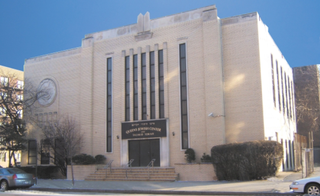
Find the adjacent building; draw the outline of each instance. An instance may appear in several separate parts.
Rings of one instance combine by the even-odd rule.
[[[2,132],[3,130],[4,126],[4,123],[8,122],[9,117],[8,116],[6,110],[8,108],[12,108],[11,105],[14,104],[20,104],[18,103],[14,103],[13,104],[14,100],[22,100],[23,98],[23,94],[24,76],[24,72],[22,71],[3,66],[0,65],[0,128]],[[9,165],[9,161],[10,157],[9,153],[12,153],[8,151],[7,151],[5,146],[0,146],[0,166],[3,167],[8,167]],[[21,153],[22,152],[18,151],[14,155],[18,165],[20,164],[21,160]],[[3,141],[3,134],[2,136],[0,132],[0,140]],[[13,158],[12,157],[11,161],[12,165],[14,162]],[[16,96],[11,98],[9,100],[8,96]],[[8,100],[11,103],[4,103]],[[20,107],[18,107],[13,107],[13,109],[16,109]],[[22,119],[22,111],[20,111],[21,117]],[[12,88],[12,91],[7,89]],[[14,114],[17,111],[13,111]],[[3,106],[6,105],[8,106]]]
[[[194,148],[198,163],[203,153],[209,154],[213,146],[222,144],[255,140],[273,140],[281,142],[285,148],[284,165],[285,170],[293,169],[293,151],[292,144],[296,130],[293,79],[292,70],[270,35],[267,28],[257,12],[221,19],[217,15],[216,6],[209,6],[190,11],[152,20],[148,12],[144,15],[140,14],[135,24],[86,35],[82,41],[81,47],[29,59],[25,60],[25,77],[30,78],[32,84],[41,88],[44,84],[50,91],[51,96],[44,100],[39,100],[32,115],[39,121],[51,121],[65,115],[70,115],[76,119],[80,131],[85,137],[81,152],[92,155],[103,154],[109,160],[113,160],[113,166],[124,166],[133,158],[133,167],[146,166],[153,158],[157,167],[179,167],[177,163],[185,163],[184,151],[188,148]],[[34,149],[32,144],[39,143],[42,139],[40,130],[30,125],[28,138],[32,141],[22,160],[22,165],[33,165],[37,159],[28,157]]]
[[[319,92],[320,94],[319,86],[320,82],[319,77],[319,71],[320,65],[311,65],[309,66],[295,67],[293,69],[295,88],[296,111],[297,115],[297,130],[298,134],[303,135],[309,138],[309,134],[312,133],[313,137],[314,156],[314,160],[315,164],[320,164],[320,103],[320,99]]]

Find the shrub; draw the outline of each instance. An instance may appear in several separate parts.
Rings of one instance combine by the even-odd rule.
[[[19,167],[19,169],[21,169],[28,173],[34,174],[34,176],[36,176],[40,179],[64,179],[66,178],[62,173],[59,167],[57,166],[37,166],[37,172],[35,167]]]
[[[208,163],[212,161],[210,155],[206,155],[206,153],[204,153],[201,159],[201,163],[202,162]]]
[[[219,180],[246,180],[263,179],[270,176],[275,176],[276,173],[281,165],[281,159],[283,155],[283,149],[281,144],[275,141],[251,141],[253,142],[237,143],[215,146],[211,150],[211,155],[216,174]]]
[[[188,163],[190,163],[195,160],[195,152],[192,148],[188,148],[187,150],[186,148],[185,155],[185,159],[186,159]]]
[[[79,165],[86,165],[95,164],[96,161],[94,157],[90,155],[84,154],[78,154],[80,155],[76,155],[72,157],[72,160],[74,164]]]
[[[104,155],[96,155],[95,158],[96,164],[105,164],[106,158]]]

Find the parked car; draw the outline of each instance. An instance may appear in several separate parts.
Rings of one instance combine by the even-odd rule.
[[[26,173],[26,172],[20,169],[16,168],[0,168],[0,189],[2,190],[6,190],[12,188],[28,188],[34,185],[36,180],[33,174]]]
[[[318,177],[307,178],[303,179],[294,181],[290,186],[290,189],[294,192],[301,193],[305,193],[311,195],[320,195],[320,176]]]

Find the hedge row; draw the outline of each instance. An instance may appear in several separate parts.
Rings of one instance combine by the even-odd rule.
[[[97,155],[94,157],[90,155],[84,154],[78,154],[80,155],[76,155],[72,157],[72,160],[74,164],[78,165],[82,165],[99,164],[105,164],[106,158],[105,156],[101,155]]]
[[[283,148],[281,144],[275,141],[253,141],[251,142],[237,143],[215,146],[211,149],[211,154],[212,160],[218,180],[248,180],[263,179],[270,176],[274,176],[278,170],[281,165],[281,159],[283,155]]]
[[[34,174],[34,176],[36,176],[40,179],[64,179],[66,178],[61,172],[60,168],[57,166],[37,166],[37,170],[36,171],[36,167],[19,167],[19,169],[21,169],[28,173]]]

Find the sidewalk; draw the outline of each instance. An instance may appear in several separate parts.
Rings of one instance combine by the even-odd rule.
[[[71,180],[38,180],[38,184],[29,189],[38,190],[51,191],[86,192],[125,193],[138,193],[161,194],[178,194],[191,195],[200,194],[204,195],[225,194],[255,194],[283,194],[290,195],[289,185],[295,180],[300,179],[302,175],[301,172],[280,172],[276,177],[272,177],[267,180],[255,181],[221,181],[199,182],[187,182],[183,181],[171,182],[127,181],[75,181],[74,187]],[[309,177],[320,176],[320,167],[316,167],[314,173]]]

